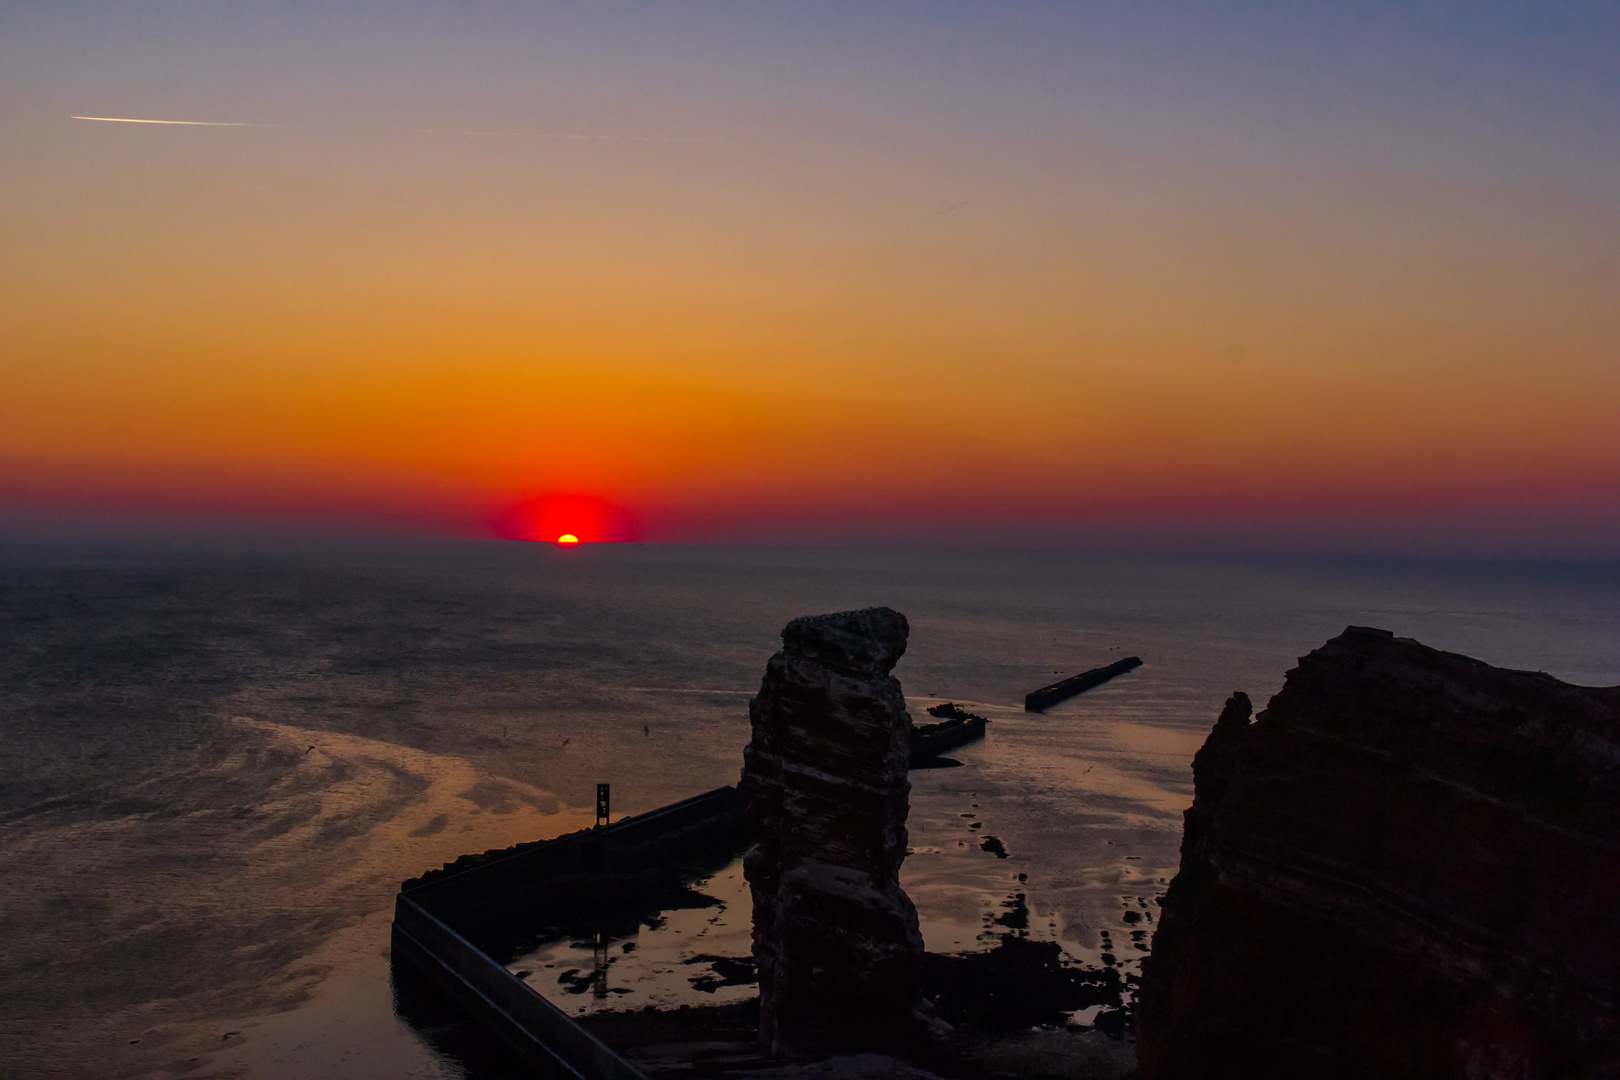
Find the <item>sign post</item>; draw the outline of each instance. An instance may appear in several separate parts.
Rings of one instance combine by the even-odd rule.
[[[606,783],[597,783],[596,788],[596,823],[595,827],[599,828],[609,824],[610,808],[610,785]]]

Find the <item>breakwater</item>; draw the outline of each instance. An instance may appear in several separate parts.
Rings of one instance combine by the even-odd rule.
[[[1040,711],[1102,684],[1119,675],[1141,666],[1141,659],[1133,656],[1099,668],[1089,670],[1025,694],[1025,711]]]
[[[396,898],[391,954],[396,978],[423,980],[544,1075],[589,1080],[645,1080],[641,1072],[580,1026],[477,944],[519,921],[600,904],[617,903],[679,883],[691,862],[740,839],[744,826],[741,800],[733,787],[725,787],[603,827],[463,858],[403,884]]]

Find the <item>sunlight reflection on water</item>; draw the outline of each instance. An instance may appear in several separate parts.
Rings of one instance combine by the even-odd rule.
[[[1620,683],[1620,574],[1612,568],[609,547],[559,554],[547,545],[424,544],[226,552],[0,549],[6,739],[0,746],[0,854],[11,868],[5,915],[13,944],[0,959],[0,996],[15,1004],[0,1028],[15,1075],[134,1074],[170,1068],[239,1066],[254,1075],[366,1076],[365,1059],[390,1060],[423,1076],[462,1072],[359,986],[386,988],[387,910],[398,882],[464,852],[562,833],[581,824],[596,781],[613,782],[615,811],[635,814],[736,779],[748,730],[746,704],[784,623],[801,614],[886,602],[911,618],[911,646],[897,670],[913,711],[949,698],[993,719],[986,739],[952,752],[964,767],[915,772],[904,884],[917,903],[930,949],[983,948],[1024,893],[1029,934],[1056,939],[1075,959],[1132,961],[1151,929],[1152,899],[1174,872],[1193,755],[1230,690],[1246,689],[1261,707],[1297,657],[1351,623],[1382,625],[1437,646],[1589,683]],[[677,932],[689,922],[721,943],[702,954],[745,956],[747,907],[731,891],[720,924],[710,909],[677,912],[613,963],[613,988],[718,1001],[692,985]],[[1021,711],[1024,691],[1130,653],[1145,666],[1040,715]],[[566,943],[543,963],[581,963],[583,953]],[[670,972],[635,988],[660,962]]]

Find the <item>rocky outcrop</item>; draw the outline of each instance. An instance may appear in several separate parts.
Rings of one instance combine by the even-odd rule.
[[[760,1040],[776,1051],[795,1055],[912,1050],[938,1032],[919,990],[923,947],[915,909],[897,880],[907,845],[909,719],[899,683],[890,673],[905,650],[909,627],[903,614],[881,607],[795,619],[782,631],[783,648],[769,660],[759,694],[749,702],[752,730],[741,781],[754,841],[743,863],[754,901],[754,950],[760,986]]]
[[[1169,887],[1138,996],[1138,1053],[1144,1080],[1335,1078],[1530,1080],[1620,1076],[1620,691],[1570,686],[1543,674],[1503,670],[1378,630],[1352,628],[1301,660],[1264,712],[1251,723],[1248,698],[1234,694],[1194,763],[1196,798],[1186,817],[1180,872]]]

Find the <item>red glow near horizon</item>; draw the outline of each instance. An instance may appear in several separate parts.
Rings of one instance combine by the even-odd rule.
[[[580,495],[551,495],[532,498],[508,508],[494,524],[495,532],[504,539],[550,543],[565,546],[592,543],[628,542],[637,538],[634,523],[627,512],[596,496]]]

